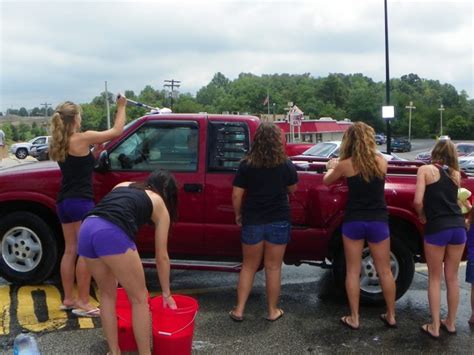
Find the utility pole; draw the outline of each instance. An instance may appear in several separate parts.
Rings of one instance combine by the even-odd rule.
[[[47,112],[48,106],[50,106],[53,104],[47,103],[46,102],[41,104],[40,105],[40,106],[44,106],[45,110],[44,117],[45,115],[45,119],[47,119],[48,115],[47,117]]]
[[[107,81],[105,81],[105,100],[106,104],[107,122],[107,128],[110,129],[111,122],[110,121],[110,112],[108,92],[107,85]]]
[[[408,135],[408,139],[411,143],[411,128],[412,110],[417,108],[414,106],[412,101],[410,101],[409,105],[404,107],[407,109],[409,109],[409,126]]]
[[[171,88],[170,99],[170,109],[174,108],[173,107],[173,101],[174,87],[179,88],[180,86],[181,81],[180,81],[172,79],[170,80],[165,80],[163,81],[167,84],[164,84],[164,87],[169,88]]]
[[[438,109],[440,112],[440,136],[444,135],[443,134],[443,112],[445,109],[443,104],[440,104],[440,107]]]

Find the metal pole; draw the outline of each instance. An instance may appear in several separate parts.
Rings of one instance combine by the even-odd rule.
[[[110,117],[110,110],[108,97],[107,82],[106,80],[105,82],[105,99],[106,103],[107,121],[107,127],[109,130],[111,126]]]
[[[443,112],[445,109],[443,105],[444,104],[441,104],[439,109],[438,109],[440,112],[440,136],[444,135],[443,134]]]
[[[416,109],[415,105],[414,107],[412,102],[411,100],[408,106],[405,106],[405,108],[409,109],[409,124],[408,139],[411,143],[411,125],[412,113],[412,109]]]
[[[386,106],[390,106],[390,86],[389,65],[389,53],[388,30],[388,23],[387,4],[387,0],[384,0],[384,8],[385,30],[385,53],[386,75]],[[386,145],[387,149],[387,154],[391,154],[391,124],[390,119],[386,119],[387,141]]]

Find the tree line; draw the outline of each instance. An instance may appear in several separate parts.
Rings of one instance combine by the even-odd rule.
[[[309,73],[299,74],[272,74],[259,76],[249,73],[242,73],[233,81],[218,71],[207,85],[199,89],[195,95],[185,93],[171,97],[169,92],[155,89],[149,84],[138,94],[130,90],[123,92],[128,98],[157,107],[172,107],[173,112],[179,113],[192,112],[206,112],[210,113],[235,112],[258,115],[269,112],[273,114],[285,114],[288,102],[293,102],[312,119],[329,116],[337,120],[347,118],[353,121],[363,121],[371,125],[378,132],[385,132],[386,125],[381,116],[381,108],[385,103],[385,82],[377,82],[362,74],[346,74],[334,73],[324,77],[312,77]],[[409,113],[406,106],[413,101],[411,133],[414,138],[430,138],[438,136],[440,132],[440,105],[444,106],[443,117],[443,134],[448,134],[454,139],[472,139],[474,135],[474,100],[470,99],[465,91],[458,92],[454,86],[434,80],[420,78],[417,74],[412,73],[398,78],[390,79],[390,89],[391,105],[395,106],[395,118],[392,122],[392,131],[394,136],[404,136],[408,135]],[[101,130],[107,127],[107,119],[105,109],[105,93],[101,93],[90,102],[81,104],[83,112],[82,128]],[[131,120],[146,114],[147,110],[140,107],[128,106],[127,117]],[[107,96],[113,110],[113,93]],[[264,105],[267,95],[269,96],[268,105]],[[23,108],[19,108],[22,113],[28,112]]]

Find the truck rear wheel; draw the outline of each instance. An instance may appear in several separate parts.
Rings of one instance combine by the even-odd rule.
[[[394,276],[396,285],[396,300],[403,296],[410,286],[414,275],[414,261],[413,256],[409,249],[398,239],[392,236],[391,241],[391,247],[390,260],[392,272]],[[384,304],[384,300],[382,291],[374,263],[369,251],[368,244],[363,248],[360,279],[360,299],[362,304],[373,304],[377,305]],[[335,282],[338,288],[345,289],[345,279],[346,269],[344,251],[342,247],[338,252],[334,261],[333,272]]]
[[[15,284],[35,284],[43,282],[50,277],[58,260],[58,245],[55,239],[52,229],[40,218],[36,215],[29,212],[15,212],[5,216],[0,219],[0,275],[7,280]]]

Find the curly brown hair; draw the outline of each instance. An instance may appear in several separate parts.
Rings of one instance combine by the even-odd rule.
[[[362,122],[356,122],[346,130],[343,136],[340,151],[340,160],[351,158],[354,169],[359,172],[363,179],[368,182],[375,177],[383,178],[385,174],[384,173],[379,166],[376,159],[377,154],[374,129],[370,126]]]
[[[438,140],[438,141],[433,148],[431,154],[431,161],[436,164],[449,166],[448,167],[449,174],[452,180],[454,178],[454,171],[460,171],[457,151],[453,142],[449,139],[444,140]]]
[[[83,113],[80,106],[69,101],[67,101],[62,104],[58,105],[51,119],[51,125],[50,129],[52,137],[49,148],[49,155],[52,160],[62,162],[65,160],[69,147],[69,140],[74,131],[75,119],[77,115]]]
[[[273,123],[261,123],[257,129],[250,151],[247,154],[243,159],[243,161],[247,162],[249,166],[260,168],[272,168],[285,163],[288,158],[285,152],[281,129]]]

